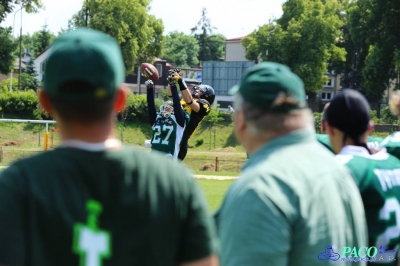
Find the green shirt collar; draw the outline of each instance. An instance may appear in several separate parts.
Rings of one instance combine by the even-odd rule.
[[[248,160],[243,166],[242,171],[249,167],[257,164],[262,161],[272,153],[276,150],[291,145],[299,143],[310,142],[315,142],[316,138],[314,129],[310,128],[298,130],[282,136],[274,139],[265,144],[251,156]]]

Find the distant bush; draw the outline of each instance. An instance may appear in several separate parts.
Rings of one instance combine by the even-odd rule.
[[[196,138],[196,142],[195,146],[197,147],[201,146],[204,142],[204,138],[202,137],[197,139]]]
[[[321,133],[322,125],[322,113],[316,112],[313,113],[314,121],[314,125],[316,133]]]
[[[382,109],[382,117],[383,123],[388,124],[397,124],[398,122],[398,118],[397,116],[392,114],[390,110],[389,106],[387,106]]]
[[[142,94],[138,95],[131,93],[130,93],[128,97],[126,106],[125,111],[118,116],[118,120],[123,123],[128,122],[143,122],[147,123],[149,121],[148,110],[147,105],[148,107],[147,101],[146,94]],[[162,101],[158,99],[155,99],[156,109],[157,113],[159,111],[159,107],[162,103]]]
[[[38,98],[36,92],[32,90],[26,91],[7,91],[0,94],[0,113],[2,118],[19,119],[34,119],[38,120],[45,119],[51,119],[40,107],[38,103]]]

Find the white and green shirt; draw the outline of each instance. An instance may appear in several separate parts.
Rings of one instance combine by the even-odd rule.
[[[384,151],[379,152],[371,155],[364,147],[354,146],[349,145],[344,147],[336,157],[339,162],[346,165],[350,170],[358,185],[363,200],[367,221],[369,240],[369,246],[374,246],[379,248],[382,246],[390,250],[394,250],[398,251],[400,242],[400,160]],[[390,261],[388,258],[385,265],[397,265],[395,261]],[[384,255],[389,256],[394,254],[385,253]]]
[[[174,115],[170,116],[169,118],[165,118],[161,115],[157,114],[156,120],[152,128],[153,132],[153,136],[151,142],[151,146],[153,150],[156,150],[164,153],[168,156],[172,156],[176,160],[177,160],[180,147],[180,143],[182,139],[183,133],[189,119],[189,115],[184,111],[185,119],[185,126],[183,127],[178,124]]]

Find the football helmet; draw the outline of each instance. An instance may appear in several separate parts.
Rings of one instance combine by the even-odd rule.
[[[165,101],[160,107],[160,113],[164,118],[168,118],[172,115],[174,114],[173,109],[173,102],[171,101]]]
[[[192,88],[192,97],[195,98],[200,99],[204,99],[208,101],[210,105],[212,105],[215,99],[215,92],[213,88],[211,86],[207,85],[197,85]]]

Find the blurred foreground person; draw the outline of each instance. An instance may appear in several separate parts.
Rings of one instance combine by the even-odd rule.
[[[0,265],[60,266],[141,265],[156,266],[177,265],[196,266],[213,265],[217,263],[214,253],[212,228],[204,199],[187,169],[160,155],[122,146],[120,141],[114,137],[115,115],[123,110],[127,97],[127,92],[122,85],[125,77],[125,70],[120,48],[115,39],[101,32],[85,29],[79,29],[67,33],[58,38],[52,46],[45,69],[44,88],[39,95],[43,108],[56,118],[62,139],[61,147],[14,163],[0,174]]]
[[[365,217],[361,198],[356,185],[348,170],[336,161],[333,154],[317,142],[314,129],[311,112],[306,106],[304,85],[300,78],[287,67],[278,63],[265,62],[252,67],[244,75],[239,85],[230,90],[235,97],[234,106],[235,111],[234,126],[235,134],[240,143],[244,146],[250,157],[243,167],[241,175],[230,188],[221,207],[215,215],[221,246],[220,258],[221,265],[238,266],[249,265],[254,266],[277,265],[337,265],[340,255],[331,256],[325,251],[335,251],[341,253],[345,246],[367,246]],[[352,263],[340,261],[340,265],[349,265]]]
[[[367,137],[372,125],[370,114],[370,107],[364,96],[356,90],[347,89],[335,96],[332,101],[327,113],[327,129],[333,148],[337,154],[338,161],[346,165],[350,170],[358,185],[363,200],[366,216],[369,239],[368,247],[374,246],[379,248],[379,253],[373,258],[368,261],[386,265],[397,265],[397,253],[400,246],[400,230],[396,229],[399,222],[400,208],[400,184],[398,181],[400,177],[400,160],[383,150],[374,154],[370,150],[367,145]]]

